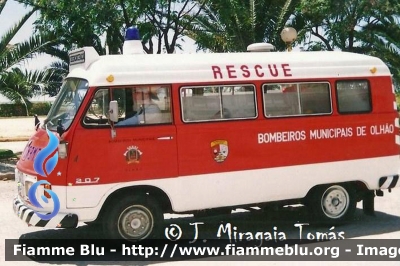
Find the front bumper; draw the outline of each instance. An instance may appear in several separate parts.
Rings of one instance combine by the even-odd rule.
[[[59,213],[51,219],[47,220],[42,219],[37,216],[35,211],[29,207],[23,204],[21,200],[17,196],[13,201],[13,208],[16,215],[22,220],[31,226],[41,227],[58,228],[73,228],[77,227],[78,221],[78,217],[76,214],[66,213]]]

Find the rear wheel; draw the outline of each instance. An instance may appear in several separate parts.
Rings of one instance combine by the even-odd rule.
[[[311,211],[313,218],[318,222],[335,224],[339,224],[347,221],[351,219],[355,211],[356,207],[356,195],[354,187],[348,184],[334,184],[336,185],[320,186],[314,189],[309,196],[308,202],[309,207]]]
[[[106,236],[111,239],[124,239],[132,241],[138,241],[150,238],[154,238],[158,237],[163,221],[163,215],[158,205],[152,198],[143,195],[134,197],[121,199],[119,202],[113,202],[116,204],[109,205],[110,210],[108,210],[105,216],[105,221],[103,224],[103,230]]]

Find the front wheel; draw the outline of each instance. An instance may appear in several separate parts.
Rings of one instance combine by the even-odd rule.
[[[106,236],[111,239],[125,239],[131,241],[138,241],[150,238],[156,238],[160,231],[163,221],[163,214],[156,202],[152,199],[145,195],[123,198],[113,206],[109,205],[110,210],[107,211],[103,225],[103,230]]]
[[[335,184],[337,185],[320,186],[314,189],[309,196],[308,201],[308,206],[311,210],[312,218],[316,219],[317,222],[326,223],[336,224],[340,224],[347,221],[351,219],[355,211],[356,207],[356,195],[355,190],[352,185],[346,184]]]

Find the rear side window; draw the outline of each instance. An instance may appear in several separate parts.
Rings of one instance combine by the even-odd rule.
[[[182,87],[180,91],[181,95],[183,122],[215,121],[219,120],[248,119],[257,117],[255,95],[255,89],[253,85],[234,85],[232,86],[215,86],[193,87]]]
[[[336,85],[338,108],[339,113],[362,113],[371,112],[372,106],[370,88],[368,81],[364,80],[357,80],[355,81],[337,81]]]
[[[266,117],[275,117],[298,116],[330,114],[332,109],[331,106],[331,96],[329,83],[323,82],[313,82],[311,83],[287,83],[267,84],[263,85],[263,93],[264,111]]]

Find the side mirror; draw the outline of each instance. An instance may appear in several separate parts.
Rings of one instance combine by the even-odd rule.
[[[62,124],[62,120],[60,119],[58,119],[57,126],[57,132],[59,135],[61,137],[65,131],[65,130]]]
[[[112,101],[110,101],[109,108],[109,119],[114,122],[118,122],[118,102],[114,100]]]

